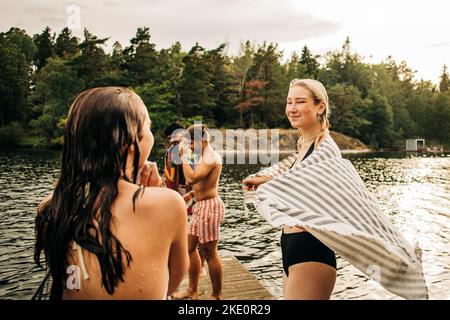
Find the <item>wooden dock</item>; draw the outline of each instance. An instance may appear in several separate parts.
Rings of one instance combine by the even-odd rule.
[[[258,281],[256,277],[249,272],[234,256],[221,257],[224,271],[223,274],[223,296],[225,300],[275,300],[271,293]],[[201,275],[199,283],[199,292],[201,300],[206,299],[211,295],[211,282],[208,274],[206,275]],[[188,278],[186,275],[178,291],[185,291],[188,285]]]

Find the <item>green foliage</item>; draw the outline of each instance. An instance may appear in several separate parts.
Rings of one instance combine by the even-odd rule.
[[[35,54],[37,50],[32,38],[26,34],[26,31],[18,28],[12,27],[7,33],[1,34],[8,42],[17,46],[24,55],[27,63],[30,64],[33,60]]]
[[[307,78],[316,79],[318,75],[320,67],[320,65],[318,61],[319,56],[317,55],[313,55],[309,48],[305,45],[302,50],[302,53],[298,63],[298,78]]]
[[[18,121],[23,122],[26,117],[26,113],[28,106],[28,97],[30,92],[31,76],[31,66],[32,58],[36,49],[32,40],[24,31],[16,28],[11,28],[7,33],[0,33],[0,126],[4,126],[14,121]]]
[[[86,29],[84,31],[84,40],[80,43],[79,48],[82,53],[76,56],[70,62],[72,68],[77,71],[78,77],[82,79],[88,89],[99,85],[95,82],[106,76],[109,66],[109,56],[104,51],[102,47],[109,38],[100,39],[96,36],[92,34]]]
[[[25,136],[25,132],[21,125],[17,122],[13,122],[5,126],[1,127],[0,128],[0,146],[3,147],[11,147],[18,146],[24,137]]]
[[[33,37],[37,50],[34,58],[35,60],[35,64],[38,70],[44,67],[47,63],[48,59],[54,56],[55,52],[54,44],[55,40],[55,33],[51,34],[51,29],[47,26],[41,34],[37,34]]]
[[[207,52],[204,48],[196,44],[183,59],[184,69],[181,77],[179,90],[182,110],[181,111],[183,116],[187,117],[195,115],[200,115],[206,119],[213,119],[213,108],[215,104],[214,89],[214,84],[211,82],[212,78],[212,65]]]
[[[350,39],[346,39],[342,47],[321,56],[315,54],[305,45],[285,62],[276,43],[255,44],[248,41],[242,42],[237,56],[228,56],[225,43],[213,49],[206,49],[197,43],[190,50],[184,51],[179,42],[158,51],[151,39],[150,28],[140,27],[126,48],[116,41],[108,54],[105,50],[108,38],[99,38],[85,29],[83,39],[77,39],[67,27],[56,34],[47,27],[32,38],[23,30],[15,28],[0,34],[0,130],[4,141],[16,144],[21,140],[23,131],[32,128],[44,137],[47,145],[61,145],[64,123],[68,109],[76,96],[85,89],[98,86],[125,86],[134,88],[146,104],[152,123],[152,129],[158,137],[171,122],[180,121],[187,126],[200,120],[213,127],[246,128],[289,127],[285,114],[286,96],[290,81],[295,78],[312,78],[321,81],[327,89],[330,102],[332,129],[357,138],[375,147],[388,148],[404,144],[404,139],[418,137],[450,143],[450,105],[449,90],[450,83],[447,67],[443,67],[439,85],[414,79],[415,72],[403,61],[399,63],[389,56],[379,64],[366,63],[363,57],[352,51]]]
[[[232,107],[237,96],[237,92],[233,77],[231,73],[231,61],[224,53],[227,45],[223,44],[216,49],[208,51],[207,58],[209,60],[211,67],[211,76],[212,93],[214,106],[212,112],[215,126],[222,126],[229,122],[235,114],[235,113]]]
[[[393,125],[393,115],[392,106],[389,104],[388,99],[375,90],[370,90],[368,98],[371,102],[371,105],[367,113],[366,119],[368,120],[368,124],[363,129],[362,133],[364,140],[374,147],[391,147],[396,137],[395,136]]]
[[[184,67],[183,58],[185,57],[186,53],[182,51],[181,44],[177,42],[167,49],[163,49],[159,52],[158,59],[157,67],[158,69],[157,73],[159,77],[160,81],[166,82],[168,85],[168,90],[173,93],[173,99],[171,102],[175,107],[176,113],[178,117],[182,117],[181,97],[180,90],[179,90],[183,72]]]
[[[363,138],[361,132],[362,127],[370,125],[370,121],[365,117],[371,104],[369,100],[361,98],[361,93],[356,87],[349,85],[337,84],[328,89],[329,100],[331,101],[330,106],[331,115],[330,122],[334,131],[337,131],[347,135],[359,138]]]
[[[54,47],[55,54],[61,58],[68,58],[78,53],[79,51],[79,41],[77,37],[73,36],[70,30],[66,27],[61,31],[56,40]]]
[[[261,93],[262,101],[258,108],[249,108],[250,120],[249,126],[254,127],[259,123],[269,127],[273,127],[286,125],[287,121],[284,113],[285,107],[285,100],[288,88],[283,86],[285,70],[280,62],[283,52],[279,51],[277,44],[269,43],[271,44],[264,43],[258,47],[254,55],[254,64],[249,71],[250,79],[259,80],[267,83]]]
[[[187,128],[191,125],[195,123],[196,122],[201,122],[206,124],[210,127],[212,127],[211,122],[209,122],[206,120],[201,116],[194,116],[190,117],[182,119],[181,123]]]
[[[175,106],[171,102],[174,98],[173,94],[170,90],[170,85],[168,81],[158,84],[147,83],[142,86],[135,88],[136,93],[141,96],[149,112],[149,116],[152,122],[152,131],[162,134],[162,133],[167,126],[178,119],[176,113]]]
[[[35,101],[41,102],[33,109],[39,116],[31,122],[32,127],[39,129],[46,138],[49,143],[63,134],[63,129],[58,125],[62,118],[66,117],[69,107],[76,96],[84,87],[83,81],[79,79],[76,71],[72,70],[70,66],[63,59],[57,58],[50,58],[46,66],[39,73],[36,82],[36,86],[34,96]]]
[[[124,65],[124,71],[125,75],[129,80],[131,85],[142,85],[150,81],[157,79],[156,69],[157,65],[157,53],[155,49],[155,44],[150,42],[150,37],[149,28],[145,27],[143,28],[138,28],[135,37],[130,40],[131,45],[124,50],[123,49]]]
[[[448,72],[447,66],[445,65],[444,64],[443,68],[441,76],[440,75],[439,91],[442,93],[449,91],[450,87],[450,78]]]
[[[362,62],[362,57],[355,53],[351,53],[351,46],[349,38],[347,38],[341,50],[327,53],[325,56],[325,67],[318,72],[318,80],[322,82],[325,87],[330,87],[333,85],[338,83],[351,85],[358,88],[364,98],[368,96],[367,95],[372,83],[372,74],[370,71],[370,66]]]
[[[429,124],[429,136],[438,140],[442,143],[450,143],[450,92],[446,91],[447,92],[436,94],[434,104],[431,111],[433,122]]]

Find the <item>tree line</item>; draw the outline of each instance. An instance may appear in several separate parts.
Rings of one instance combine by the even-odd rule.
[[[415,72],[403,61],[399,63],[389,56],[379,64],[365,63],[363,57],[351,50],[351,41],[347,38],[342,47],[321,56],[314,54],[306,45],[284,62],[283,53],[276,43],[261,43],[241,42],[238,54],[228,55],[226,43],[210,50],[197,43],[188,51],[184,51],[180,43],[158,50],[152,41],[149,28],[139,28],[127,47],[123,47],[119,42],[114,42],[111,53],[105,51],[107,38],[100,38],[85,29],[83,39],[76,38],[69,29],[65,28],[57,34],[47,27],[41,33],[30,36],[25,30],[14,28],[0,34],[0,144],[15,144],[25,136],[42,136],[46,145],[60,145],[68,108],[75,97],[85,89],[100,86],[125,86],[134,89],[143,99],[148,109],[156,133],[161,134],[168,124],[178,120],[187,124],[199,119],[214,127],[239,128],[288,128],[289,124],[284,113],[289,82],[295,78],[312,78],[321,81],[327,89],[330,101],[332,130],[354,137],[375,148],[396,148],[404,146],[404,138],[424,137],[445,145],[450,143],[450,81],[447,66],[443,66],[439,84],[415,79]]]

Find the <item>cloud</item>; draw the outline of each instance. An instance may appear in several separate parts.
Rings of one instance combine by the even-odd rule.
[[[324,35],[335,32],[339,27],[337,23],[324,20],[301,11],[293,6],[291,1],[283,0],[275,1],[263,0],[241,1],[234,0],[222,1],[199,1],[170,0],[162,1],[157,5],[152,4],[145,12],[146,8],[141,6],[140,14],[136,11],[136,18],[143,22],[148,17],[150,21],[150,26],[156,36],[162,40],[188,42],[197,41],[208,46],[216,44],[226,38],[233,42],[246,39],[258,41],[288,42],[306,39],[311,37]]]
[[[50,26],[54,30],[58,31],[65,27],[67,19],[66,7],[72,3],[68,1],[63,2],[59,1],[42,1],[24,0],[20,1],[8,0],[0,0],[2,1],[0,13],[0,31],[6,31],[11,27],[19,27],[24,29],[31,35],[41,32],[46,26]]]
[[[428,45],[428,47],[433,48],[438,48],[448,46],[450,45],[450,41],[444,41],[446,42],[433,43]]]
[[[15,25],[24,28],[30,33],[39,33],[47,24],[56,31],[62,30],[67,19],[66,9],[68,5],[79,5],[81,9],[81,25],[101,37],[110,36],[113,41],[117,40],[126,46],[131,37],[135,34],[137,27],[148,26],[154,42],[160,47],[167,47],[176,41],[180,41],[184,47],[189,47],[198,41],[202,46],[213,47],[225,40],[237,45],[241,39],[261,42],[265,40],[278,43],[299,41],[314,37],[318,37],[334,33],[341,27],[338,23],[308,14],[294,5],[294,0],[229,0],[225,1],[211,0],[154,0],[150,1],[132,0],[126,2],[114,0],[104,0],[99,2],[46,0],[37,2],[29,0],[20,1],[12,0],[3,0],[0,16],[0,31],[4,31]]]

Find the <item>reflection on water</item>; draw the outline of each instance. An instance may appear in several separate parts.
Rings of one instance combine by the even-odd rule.
[[[407,155],[400,153],[364,154],[347,156],[355,166],[368,188],[379,200],[381,208],[390,216],[396,226],[410,242],[419,241],[423,251],[423,262],[425,275],[430,291],[430,299],[450,299],[450,155],[429,156]],[[28,299],[38,284],[43,274],[34,264],[32,259],[34,240],[34,218],[36,206],[49,191],[57,176],[59,164],[59,154],[55,152],[27,150],[20,150],[12,152],[0,152],[0,159],[0,298],[15,299]],[[279,299],[282,295],[281,279],[282,275],[281,255],[279,245],[279,231],[270,227],[259,215],[252,213],[246,215],[243,209],[240,181],[246,176],[259,170],[261,165],[224,165],[219,192],[226,205],[226,217],[221,229],[221,239],[219,248],[222,255],[231,254],[235,256]],[[338,278],[332,299],[394,299],[398,298],[371,281],[344,260],[338,258]]]
[[[34,232],[34,219],[37,205],[50,190],[53,182],[57,178],[58,169],[58,153],[53,153],[27,150],[11,153],[0,153],[0,183],[1,187],[0,202],[0,298],[25,299],[30,297],[43,276],[42,272],[33,262]]]

